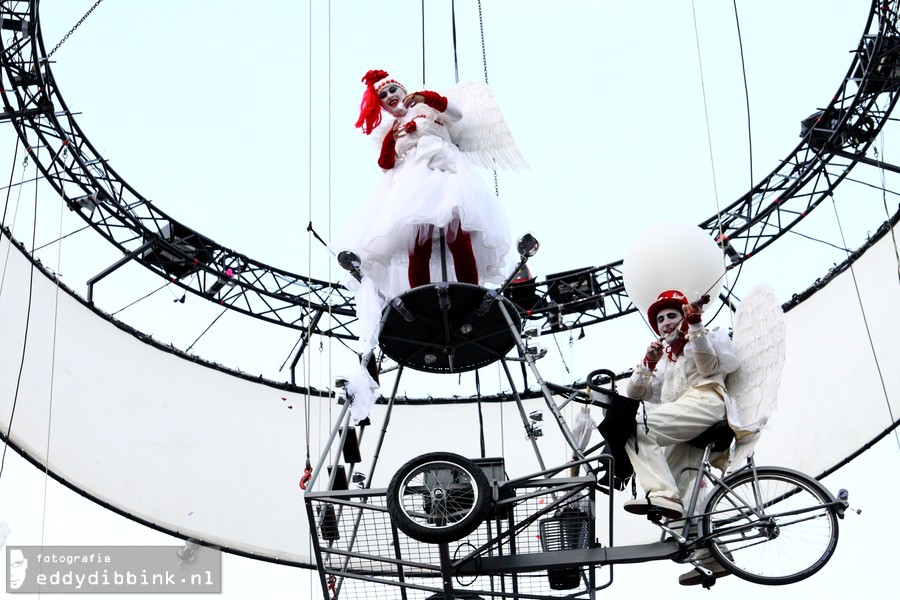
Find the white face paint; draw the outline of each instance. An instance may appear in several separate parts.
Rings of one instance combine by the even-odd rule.
[[[680,326],[684,317],[681,312],[675,309],[667,308],[656,314],[656,326],[661,336],[669,343],[673,342],[678,336]]]
[[[406,109],[402,104],[402,100],[407,94],[405,88],[401,85],[397,83],[391,83],[381,88],[378,93],[378,98],[383,109],[396,116],[400,116],[406,113]]]

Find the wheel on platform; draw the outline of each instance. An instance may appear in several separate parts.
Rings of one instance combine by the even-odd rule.
[[[415,540],[428,543],[443,543],[458,540],[470,534],[483,522],[490,496],[490,485],[482,469],[469,459],[452,453],[437,452],[422,455],[408,462],[399,469],[392,479],[387,491],[386,503],[393,523],[396,527]]]
[[[764,468],[740,471],[725,478],[724,483],[713,490],[707,502],[701,524],[704,533],[713,536],[709,544],[709,551],[724,568],[743,579],[759,584],[780,585],[798,582],[819,571],[833,555],[838,538],[837,515],[833,497],[816,481],[798,472],[779,468]]]

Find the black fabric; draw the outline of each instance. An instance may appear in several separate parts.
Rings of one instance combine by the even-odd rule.
[[[709,428],[688,443],[693,446],[700,448],[705,448],[708,444],[713,444],[713,452],[722,452],[728,449],[734,439],[734,433],[727,420],[722,420]]]
[[[610,396],[610,403],[603,421],[597,426],[607,445],[607,451],[613,456],[615,463],[614,475],[616,488],[621,490],[624,486],[624,481],[633,474],[633,468],[625,450],[625,444],[636,434],[636,414],[640,402],[620,396]],[[608,472],[604,483],[610,485]]]

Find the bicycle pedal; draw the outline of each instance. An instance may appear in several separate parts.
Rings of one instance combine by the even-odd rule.
[[[654,523],[660,523],[664,516],[663,510],[657,507],[652,507],[646,512],[647,519]]]

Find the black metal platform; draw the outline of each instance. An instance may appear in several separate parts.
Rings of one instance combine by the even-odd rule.
[[[476,369],[502,359],[516,344],[515,333],[520,327],[520,318],[516,309],[510,305],[501,307],[508,300],[487,289],[472,284],[440,282],[411,289],[397,298],[385,309],[379,341],[382,351],[399,364],[420,371],[439,373],[457,373]]]

